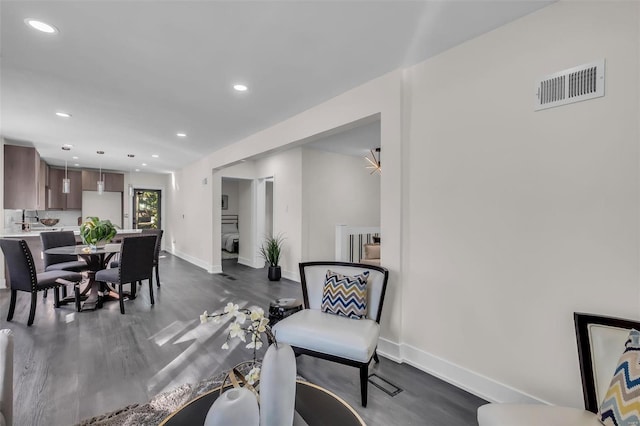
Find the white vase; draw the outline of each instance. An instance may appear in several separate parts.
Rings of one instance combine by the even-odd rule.
[[[205,419],[204,426],[258,426],[260,421],[259,418],[259,410],[256,397],[250,390],[243,388],[233,388],[226,391],[216,399],[209,410]]]
[[[281,343],[277,345],[273,344],[268,348],[262,363],[259,386],[260,392],[260,426],[292,426],[294,417],[296,385],[296,365],[295,354],[290,346]]]

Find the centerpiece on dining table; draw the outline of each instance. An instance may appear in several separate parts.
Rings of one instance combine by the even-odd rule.
[[[116,236],[116,229],[110,220],[101,220],[97,217],[87,217],[87,219],[80,227],[80,235],[83,243],[89,246],[92,250],[96,250],[99,247],[104,247],[104,245],[110,242]]]

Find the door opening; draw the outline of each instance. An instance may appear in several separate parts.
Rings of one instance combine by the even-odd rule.
[[[132,224],[134,229],[161,229],[161,190],[139,189],[134,189],[133,212],[133,220]]]

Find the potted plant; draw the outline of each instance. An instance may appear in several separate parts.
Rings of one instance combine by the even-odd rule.
[[[111,241],[116,234],[116,227],[108,220],[101,220],[97,217],[87,217],[87,220],[80,226],[80,235],[83,243],[88,245],[92,248],[105,244]]]
[[[268,276],[269,281],[278,281],[281,277],[281,269],[279,265],[279,261],[281,256],[284,239],[280,234],[275,236],[267,237],[260,248],[259,253],[269,265]]]

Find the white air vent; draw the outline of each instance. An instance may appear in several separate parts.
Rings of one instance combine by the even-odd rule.
[[[535,111],[540,110],[576,102],[604,96],[604,83],[605,59],[565,70],[545,77],[537,82],[536,87]]]

